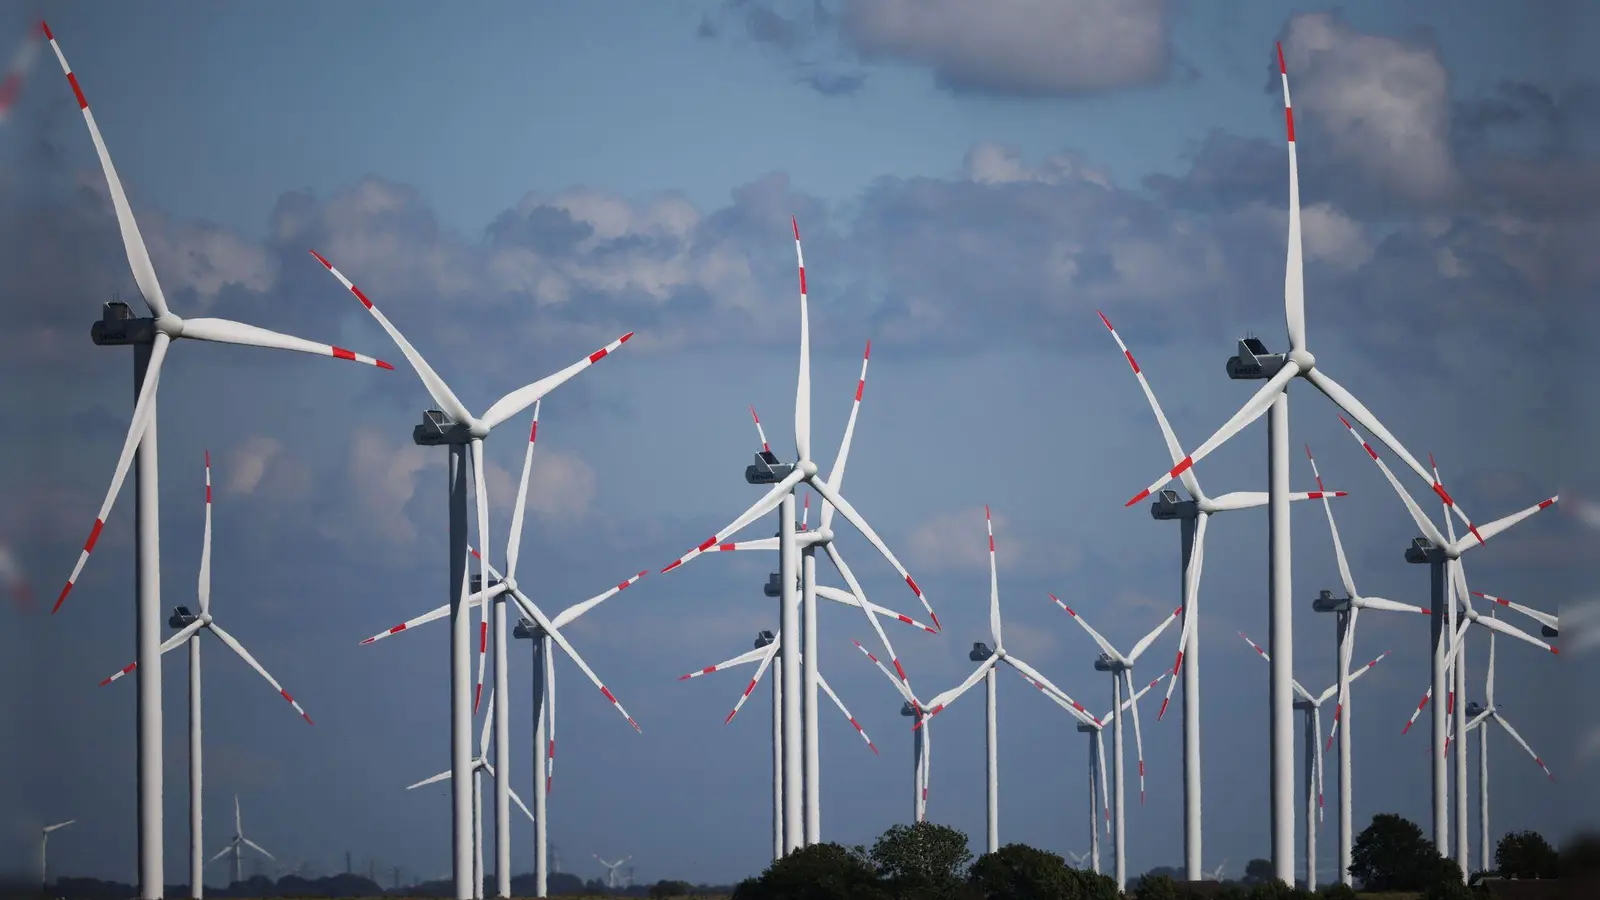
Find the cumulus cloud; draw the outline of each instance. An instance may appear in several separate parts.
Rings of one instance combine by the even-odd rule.
[[[530,482],[529,508],[546,519],[570,522],[581,521],[590,514],[596,490],[596,474],[592,467],[580,457],[560,453],[540,451],[536,455]]]
[[[282,454],[283,444],[279,439],[263,436],[253,436],[233,448],[228,461],[228,467],[222,483],[228,492],[240,495],[252,495],[261,483],[269,465]]]
[[[994,0],[976,4],[960,0],[846,0],[841,21],[843,38],[866,58],[888,58],[930,67],[938,84],[950,90],[1017,95],[1073,95],[1151,83],[1165,78],[1169,69],[1168,20],[1165,0]]]
[[[417,539],[417,528],[406,512],[416,490],[418,473],[428,466],[442,464],[442,457],[414,444],[408,439],[398,440],[375,429],[362,427],[355,429],[350,438],[345,477],[347,497],[345,513],[332,523],[321,526],[321,533],[326,537],[357,545],[379,544],[398,551],[409,548]]]
[[[913,531],[907,541],[909,560],[920,570],[960,570],[987,571],[989,558],[988,541],[983,507],[974,508],[932,515]],[[995,513],[994,519],[996,563],[1002,571],[1024,559],[1026,543],[1008,528],[1009,518]]]

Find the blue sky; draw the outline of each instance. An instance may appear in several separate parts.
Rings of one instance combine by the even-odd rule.
[[[995,508],[1008,644],[1093,708],[1110,706],[1089,642],[1045,597],[1058,593],[1120,645],[1152,628],[1177,597],[1176,537],[1120,503],[1168,464],[1150,414],[1093,310],[1118,323],[1186,445],[1198,443],[1245,398],[1219,369],[1246,329],[1281,344],[1285,158],[1272,41],[1285,40],[1300,135],[1310,325],[1319,359],[1416,453],[1437,452],[1453,492],[1481,522],[1571,487],[1572,453],[1597,435],[1581,393],[1547,385],[1537,353],[1575,353],[1588,322],[1554,317],[1594,294],[1600,271],[1561,242],[1594,234],[1596,65],[1565,50],[1592,10],[1488,4],[1201,4],[993,3],[987,16],[880,1],[747,3],[243,6],[45,4],[44,9],[92,104],[176,312],[234,318],[400,360],[383,333],[305,251],[314,245],[363,287],[475,409],[632,329],[639,337],[545,403],[522,579],[550,610],[671,560],[755,499],[737,475],[755,447],[745,405],[756,404],[776,450],[791,446],[795,327],[788,216],[800,217],[812,289],[817,457],[831,459],[865,340],[875,344],[847,493],[924,584],[948,634],[889,631],[925,696],[963,677],[969,641],[987,638],[981,505]],[[447,793],[401,789],[446,765],[444,626],[362,648],[355,641],[442,602],[443,461],[409,444],[421,392],[414,376],[181,341],[162,385],[163,606],[193,600],[201,451],[214,454],[216,614],[308,708],[310,730],[214,641],[207,648],[208,846],[227,840],[226,799],[240,792],[250,836],[283,858],[334,866],[344,850],[432,878],[448,870]],[[640,876],[730,882],[763,867],[768,852],[767,693],[720,726],[746,676],[675,677],[743,650],[774,615],[755,590],[772,562],[739,555],[653,575],[573,626],[572,638],[645,728],[635,736],[565,662],[551,834],[573,871],[591,854],[632,855]],[[46,605],[77,555],[127,424],[126,359],[82,339],[100,298],[137,300],[90,142],[52,55],[40,53],[0,134],[0,265],[20,288],[6,377],[46,378],[0,403],[59,439],[1,450],[16,480],[1,531]],[[94,687],[129,654],[132,488],[127,488],[68,607],[15,621],[19,713],[44,740],[17,750],[31,776],[10,786],[30,816],[81,820],[51,844],[56,871],[129,879],[133,861],[132,684]],[[1265,669],[1234,632],[1265,639],[1263,513],[1219,517],[1209,541],[1205,581],[1207,863],[1267,856]],[[843,721],[823,711],[824,837],[857,844],[909,816],[909,736],[896,699],[848,643],[863,623],[825,612],[822,669],[884,753],[875,759]],[[1548,693],[1551,683],[1594,684],[1593,664],[1501,646],[1499,703],[1563,781],[1555,787],[1499,733],[1491,750],[1494,829],[1568,834],[1583,818],[1567,797],[1597,787],[1576,726]],[[1356,812],[1427,816],[1426,734],[1398,735],[1424,686],[1426,625],[1364,618],[1359,658],[1395,651],[1357,691]],[[1086,847],[1081,740],[1060,712],[1012,678],[1001,686],[1002,836],[1063,852]],[[1294,437],[1315,447],[1325,480],[1352,493],[1336,509],[1362,593],[1424,603],[1426,575],[1397,559],[1412,530],[1398,501],[1319,396],[1296,392]],[[1473,587],[1551,609],[1583,599],[1585,537],[1567,513],[1541,516],[1472,560]],[[941,718],[929,815],[982,839],[981,706],[974,697]],[[1150,800],[1128,816],[1132,871],[1181,860],[1179,733],[1145,716]],[[184,664],[174,658],[166,677],[168,880],[185,873]],[[1294,515],[1297,594],[1338,583],[1324,520],[1313,506]],[[1212,493],[1262,487],[1258,425],[1199,467]],[[875,601],[920,617],[919,605],[859,537],[843,529],[846,554]],[[1332,622],[1297,614],[1297,672],[1310,688],[1333,680]],[[505,534],[522,444],[490,440],[493,542]],[[516,759],[527,749],[526,659],[512,664]],[[515,866],[530,868],[531,832],[516,825]],[[1155,676],[1176,632],[1147,657]]]

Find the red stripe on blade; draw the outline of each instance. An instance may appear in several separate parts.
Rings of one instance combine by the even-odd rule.
[[[331,348],[333,357],[344,360],[353,361],[356,359],[356,354],[349,350],[335,346]]]

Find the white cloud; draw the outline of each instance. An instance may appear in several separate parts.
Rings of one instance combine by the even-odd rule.
[[[1105,90],[1160,80],[1168,70],[1167,22],[1163,0],[988,0],[979,4],[965,0],[849,0],[842,19],[844,35],[863,55],[891,57],[932,67],[939,84],[954,89],[1033,95],[1068,94]]]
[[[1037,166],[1028,166],[1015,148],[993,142],[982,142],[973,147],[964,157],[964,168],[968,178],[979,184],[1000,184],[1031,182],[1056,185],[1074,181],[1085,181],[1110,189],[1110,177],[1102,170],[1086,166],[1080,158],[1067,154],[1053,154],[1048,156]]]
[[[246,439],[232,450],[228,458],[227,469],[223,476],[223,488],[231,494],[251,496],[261,483],[269,465],[282,454],[283,444],[278,439],[262,436],[253,436]]]
[[[396,549],[408,547],[417,539],[417,529],[406,514],[406,507],[415,494],[417,474],[430,464],[430,453],[410,441],[393,439],[370,427],[355,429],[350,441],[345,482],[350,515],[339,517],[340,526],[324,525],[321,532],[326,536],[348,542],[380,541]],[[437,464],[443,458],[432,454],[433,463]]]
[[[1357,269],[1373,256],[1373,247],[1364,226],[1325,203],[1302,207],[1302,228],[1306,260],[1319,260],[1346,269]]]
[[[934,515],[913,531],[908,539],[908,561],[920,570],[987,570],[989,558],[988,541],[982,507]],[[993,522],[996,535],[995,550],[997,566],[1002,572],[1023,557],[1023,546],[1019,539],[1011,537],[1007,516],[994,515]]]
[[[543,517],[552,519],[581,520],[589,515],[596,490],[596,475],[592,467],[579,457],[554,452],[536,451],[530,482],[529,508]]]
[[[1318,136],[1328,144],[1325,150],[1362,165],[1388,188],[1415,199],[1443,199],[1455,186],[1457,174],[1449,143],[1450,105],[1448,73],[1435,48],[1384,36],[1362,33],[1326,13],[1296,15],[1290,20],[1283,44],[1298,125],[1314,120]]]

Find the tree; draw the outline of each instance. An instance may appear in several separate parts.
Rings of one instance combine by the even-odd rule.
[[[822,843],[800,849],[774,862],[760,877],[745,880],[735,888],[731,900],[889,900],[891,895],[885,890],[877,873],[861,848],[848,848],[832,843]]]
[[[1475,895],[1465,884],[1461,868],[1455,860],[1447,858],[1439,858],[1435,863],[1431,881],[1426,887],[1423,896],[1424,900],[1472,900]]]
[[[1007,844],[994,852],[983,855],[972,865],[969,881],[987,900],[1080,900],[1086,896],[1081,890],[1082,884],[1077,872],[1069,867],[1062,856],[1022,844]]]
[[[1538,833],[1531,830],[1506,834],[1499,842],[1495,851],[1495,864],[1497,872],[1503,877],[1523,879],[1544,878],[1555,878],[1557,874],[1557,851]]]
[[[1336,882],[1321,889],[1320,893],[1325,900],[1357,900],[1357,895],[1353,888],[1341,882]]]
[[[910,826],[899,824],[892,826],[879,837],[870,851],[869,857],[880,876],[889,881],[897,894],[931,898],[955,896],[964,882],[968,865],[972,859],[967,836],[956,829],[923,821]]]
[[[1243,883],[1249,885],[1271,882],[1275,879],[1275,869],[1269,860],[1258,858],[1247,861],[1242,879]]]
[[[652,885],[649,891],[649,897],[653,900],[664,900],[668,898],[683,897],[693,893],[695,887],[687,882],[679,880],[667,880],[663,879]]]
[[[1357,836],[1352,849],[1351,873],[1368,892],[1400,891],[1420,891],[1428,889],[1437,879],[1440,857],[1432,842],[1425,838],[1419,826],[1396,814],[1379,814],[1374,817],[1371,824]]]
[[[1174,879],[1169,875],[1163,873],[1154,875],[1148,874],[1140,881],[1136,893],[1137,900],[1178,900],[1178,890]]]

